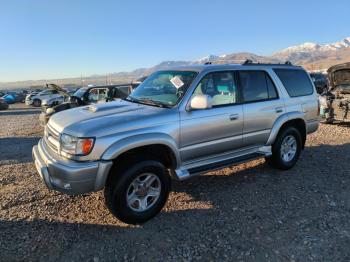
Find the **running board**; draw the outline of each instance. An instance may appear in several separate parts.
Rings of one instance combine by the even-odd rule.
[[[220,161],[200,166],[187,169],[179,169],[175,170],[176,177],[181,181],[207,172],[216,170],[221,169],[226,167],[240,164],[249,161],[257,159],[268,156],[269,154],[264,153],[260,152],[255,152],[257,153],[252,153],[235,157],[233,158]]]

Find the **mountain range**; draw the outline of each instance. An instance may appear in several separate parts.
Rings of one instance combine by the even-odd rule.
[[[113,73],[105,75],[95,75],[84,78],[84,84],[103,84],[111,82],[115,83],[128,82],[143,75],[147,75],[159,69],[166,69],[175,66],[180,66],[196,64],[202,64],[207,62],[218,63],[243,63],[247,58],[254,62],[269,63],[283,63],[289,61],[296,65],[300,65],[309,70],[323,70],[327,69],[331,66],[337,64],[350,61],[350,36],[340,41],[328,44],[320,44],[311,42],[307,42],[299,45],[289,47],[276,52],[269,56],[261,56],[253,53],[245,52],[217,55],[211,55],[192,61],[165,61],[150,68],[142,68],[129,72],[125,72]],[[37,80],[14,82],[0,82],[0,88],[20,88],[43,85],[46,83],[56,83],[62,85],[69,85],[71,84],[80,85],[82,81],[81,78],[66,78],[68,79]]]

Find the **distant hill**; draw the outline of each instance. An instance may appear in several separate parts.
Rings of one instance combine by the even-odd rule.
[[[91,84],[122,83],[130,82],[138,77],[149,74],[157,70],[170,68],[176,66],[180,66],[196,64],[202,64],[206,62],[221,63],[243,63],[247,58],[255,62],[270,63],[283,63],[288,60],[294,64],[303,66],[309,70],[326,69],[333,65],[350,61],[350,37],[337,42],[323,45],[309,42],[296,46],[292,46],[276,52],[270,56],[262,56],[247,52],[235,53],[219,55],[210,55],[194,61],[165,61],[150,68],[142,68],[129,72],[125,72],[113,73],[105,75],[95,75],[82,79],[79,77],[76,78],[32,80],[15,82],[0,82],[0,89],[26,88],[32,86],[43,86],[47,83],[55,83],[59,85],[81,85],[82,83],[85,85]]]

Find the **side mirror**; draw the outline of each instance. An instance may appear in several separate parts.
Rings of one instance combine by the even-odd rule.
[[[191,97],[190,106],[189,110],[195,110],[208,109],[212,108],[212,99],[210,96],[206,95],[197,95],[192,98]]]

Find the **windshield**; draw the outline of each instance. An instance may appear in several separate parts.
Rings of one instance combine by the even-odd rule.
[[[87,89],[85,88],[81,88],[77,90],[73,95],[74,96],[80,98],[82,98],[85,93],[86,93]]]
[[[127,97],[126,100],[157,106],[171,107],[177,104],[181,99],[197,74],[196,72],[188,71],[160,71],[155,73],[150,76],[132,92],[132,94]]]

